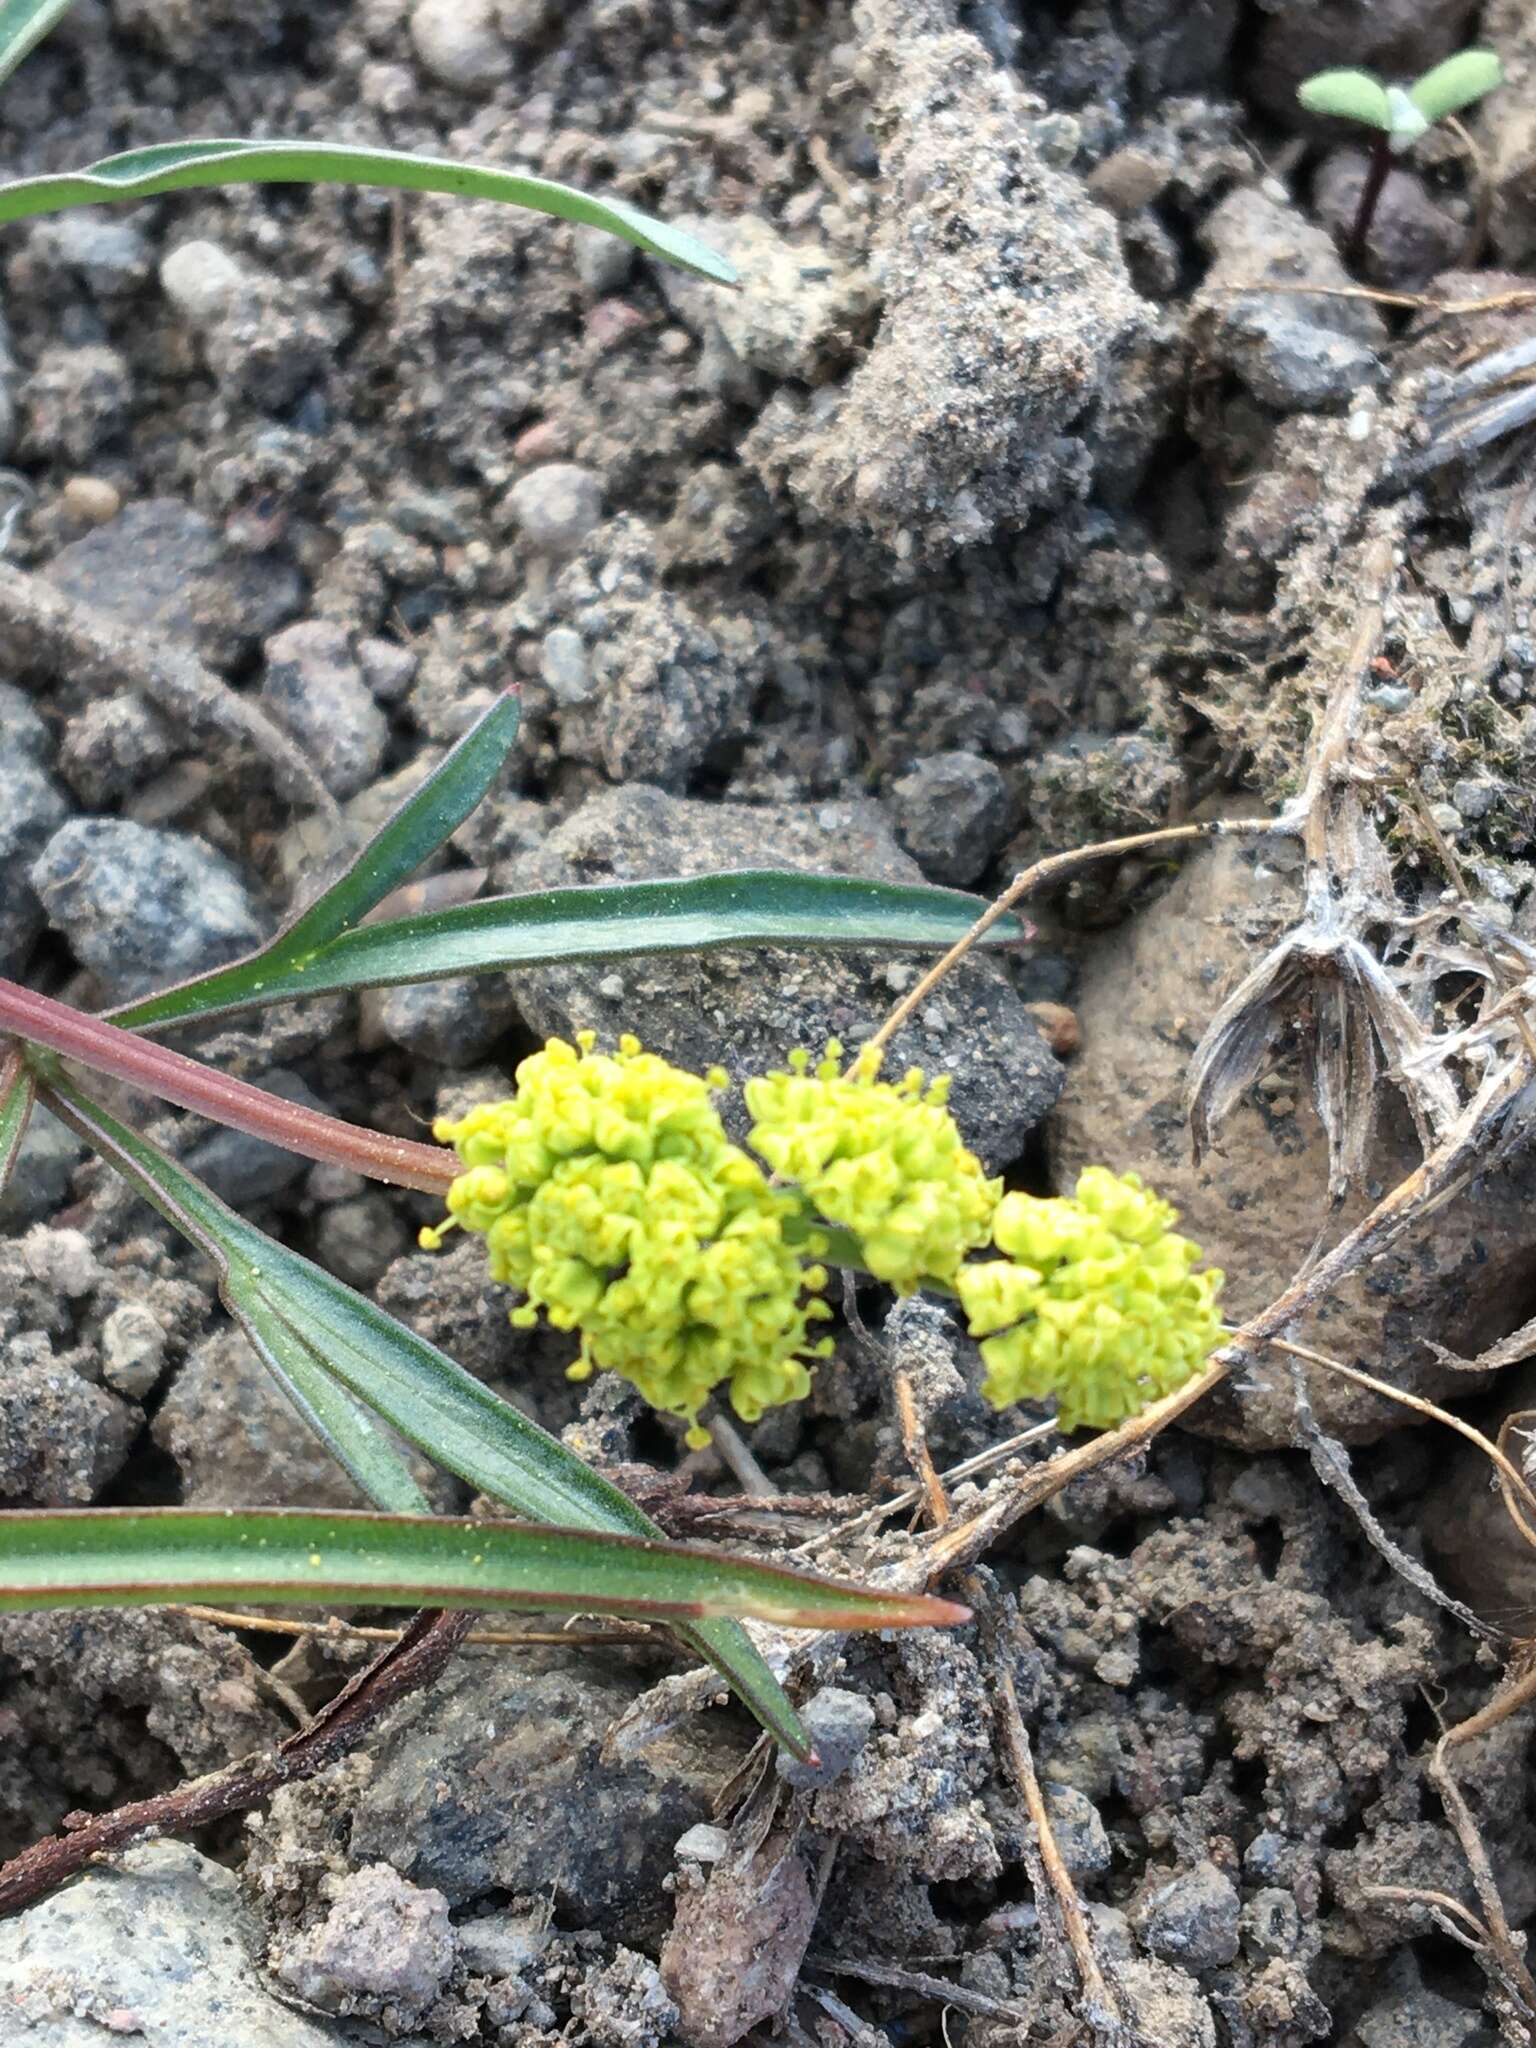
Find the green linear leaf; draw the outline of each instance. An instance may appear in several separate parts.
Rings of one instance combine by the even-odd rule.
[[[272,1000],[266,991],[273,973],[295,970],[339,934],[355,926],[453,835],[489,791],[515,742],[520,720],[519,700],[507,693],[474,725],[368,843],[344,873],[265,946],[239,960],[107,1013],[119,1026],[141,1029],[175,1019],[226,1010],[243,995],[254,1005]]]
[[[61,1077],[46,1091],[49,1104],[155,1207],[213,1258],[226,1280],[232,1314],[255,1295],[292,1329],[303,1331],[313,1355],[332,1380],[440,1464],[520,1513],[547,1523],[646,1537],[661,1533],[632,1500],[440,1351],[321,1269],[253,1228],[182,1167]],[[684,1638],[720,1670],[755,1716],[797,1755],[808,1753],[808,1740],[787,1698],[747,1636],[732,1622],[714,1620],[689,1627]]]
[[[239,1272],[228,1271],[223,1297],[261,1358],[297,1410],[368,1499],[391,1513],[424,1514],[432,1508],[400,1454],[368,1410],[333,1379],[316,1349],[304,1333],[287,1322]]]
[[[715,950],[733,946],[787,945],[820,949],[861,946],[945,950],[973,926],[987,904],[980,898],[946,888],[767,870],[741,870],[699,877],[585,886],[493,898],[358,927],[319,947],[306,961],[275,969],[266,961],[258,983],[238,963],[116,1014],[115,1021],[143,1029],[302,996],[575,961]],[[1026,935],[1018,920],[1004,917],[981,943],[1017,942]]]
[[[603,1533],[429,1516],[405,1517],[285,1510],[221,1511],[146,1509],[0,1512],[0,1610],[236,1599],[263,1603],[366,1602],[375,1604],[608,1614],[643,1619],[699,1620],[741,1615],[803,1628],[889,1628],[965,1620],[969,1610],[930,1596],[869,1591],[714,1551]]]
[[[303,141],[201,138],[134,150],[107,157],[72,173],[22,179],[0,187],[0,223],[89,204],[145,198],[171,192],[237,183],[334,183],[433,192],[499,201],[611,232],[641,250],[712,281],[730,285],[737,280],[733,267],[696,238],[655,219],[619,199],[600,199],[554,181],[484,165],[457,163],[406,152]]]
[[[35,1098],[35,1082],[20,1052],[0,1053],[0,1193],[6,1187],[22,1142]]]
[[[74,0],[0,0],[0,80],[7,78],[30,52],[56,25],[74,4]]]

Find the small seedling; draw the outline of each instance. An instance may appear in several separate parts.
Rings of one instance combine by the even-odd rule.
[[[1309,112],[1352,120],[1375,131],[1373,150],[1345,251],[1351,261],[1359,262],[1391,164],[1435,125],[1477,101],[1503,81],[1499,57],[1488,49],[1467,49],[1444,60],[1408,86],[1388,83],[1367,71],[1345,68],[1320,71],[1298,87],[1297,99]]]

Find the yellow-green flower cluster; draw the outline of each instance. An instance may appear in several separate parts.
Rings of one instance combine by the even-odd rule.
[[[463,1163],[448,1192],[449,1221],[485,1235],[493,1276],[524,1292],[511,1320],[580,1333],[574,1378],[601,1366],[629,1379],[652,1406],[688,1421],[690,1443],[708,1441],[697,1417],[717,1387],[746,1421],[809,1392],[808,1362],[833,1348],[811,1328],[826,1316],[823,1225],[837,1226],[856,1242],[858,1264],[902,1293],[928,1283],[959,1294],[988,1370],[982,1391],[994,1406],[1055,1396],[1063,1428],[1109,1427],[1188,1380],[1220,1340],[1219,1272],[1194,1272],[1200,1249],[1175,1231],[1176,1212],[1130,1176],[1087,1168],[1070,1199],[1005,1194],[965,1146],[946,1103],[948,1084],[911,1070],[898,1084],[878,1080],[878,1057],[864,1056],[844,1075],[835,1041],[815,1068],[804,1052],[745,1086],[751,1145],[775,1177],[728,1138],[713,1099],[727,1077],[687,1073],[625,1038],[610,1056],[585,1032],[573,1046],[555,1038],[516,1069],[516,1095],[435,1126]],[[989,1242],[1002,1257],[969,1258]]]
[[[842,1048],[834,1040],[813,1072],[804,1050],[790,1054],[789,1069],[747,1081],[744,1094],[753,1122],[748,1141],[780,1180],[799,1186],[820,1218],[846,1228],[858,1240],[867,1271],[904,1294],[928,1280],[951,1281],[967,1251],[984,1245],[1003,1184],[987,1179],[980,1163],[967,1148],[947,1107],[948,1077],[937,1078],[925,1091],[922,1071],[913,1068],[896,1085],[878,1080],[878,1059],[858,1061],[846,1077],[841,1070]]]
[[[1083,1170],[1073,1198],[1041,1199],[1018,1193],[1004,1195],[996,1209],[991,1236],[1006,1258],[973,1262],[961,1268],[955,1283],[988,1369],[982,1391],[994,1407],[1055,1395],[1062,1428],[1110,1427],[1189,1380],[1220,1341],[1222,1325],[1216,1304],[1223,1277],[1217,1270],[1193,1272],[1201,1248],[1173,1230],[1178,1212],[1146,1189],[1134,1173],[1118,1177],[1099,1166]]]
[[[582,1033],[575,1047],[555,1038],[516,1069],[517,1095],[436,1125],[436,1137],[455,1146],[464,1167],[447,1194],[452,1221],[485,1235],[493,1276],[523,1289],[527,1301],[511,1318],[528,1327],[542,1310],[554,1327],[582,1333],[573,1378],[602,1366],[630,1380],[652,1406],[688,1420],[691,1441],[708,1441],[696,1418],[714,1387],[727,1382],[735,1412],[753,1422],[771,1405],[803,1397],[810,1385],[804,1358],[828,1352],[830,1340],[812,1341],[808,1326],[830,1312],[815,1296],[825,1284],[825,1270],[803,1257],[821,1248],[816,1238],[791,1246],[783,1224],[803,1211],[797,1196],[773,1191],[758,1164],[728,1140],[712,1098],[726,1077],[690,1075],[624,1039],[616,1056],[594,1052],[594,1034]]]

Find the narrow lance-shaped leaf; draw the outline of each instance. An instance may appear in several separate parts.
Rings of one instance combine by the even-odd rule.
[[[120,1026],[138,1028],[272,1000],[267,991],[270,976],[300,971],[324,945],[358,924],[450,838],[489,792],[516,740],[521,710],[516,697],[506,693],[478,720],[372,838],[342,874],[265,945],[237,961],[106,1013]]]
[[[350,929],[296,962],[239,963],[115,1013],[115,1021],[142,1029],[303,996],[559,963],[768,945],[824,949],[866,946],[944,951],[970,929],[986,906],[977,896],[938,887],[766,870],[743,870],[698,877],[578,887],[492,898]],[[1024,926],[1005,917],[986,936],[984,944],[1018,943]]]
[[[313,1360],[330,1380],[442,1465],[515,1511],[541,1522],[649,1537],[661,1532],[632,1500],[449,1358],[363,1297],[248,1224],[180,1165],[62,1079],[51,1084],[47,1099],[65,1119],[174,1225],[213,1252],[221,1271],[230,1275],[226,1299],[261,1349],[260,1329],[250,1321],[251,1303],[258,1302],[303,1339]],[[803,1756],[810,1746],[790,1703],[746,1635],[731,1621],[705,1621],[685,1630],[685,1639],[720,1670],[753,1713],[786,1745]],[[327,1418],[333,1428],[345,1427],[345,1409]],[[348,1469],[357,1471],[363,1452],[354,1447]]]
[[[1428,124],[1433,124],[1475,102],[1501,83],[1503,74],[1498,56],[1489,49],[1468,49],[1449,57],[1416,80],[1408,90],[1408,96]]]
[[[964,1622],[969,1610],[933,1596],[866,1590],[713,1551],[635,1537],[461,1519],[279,1510],[239,1511],[89,1509],[0,1513],[0,1611],[234,1599],[263,1603],[364,1602],[368,1604],[605,1614],[643,1619],[696,1621],[742,1615],[802,1628],[886,1628]]]
[[[27,178],[0,187],[0,221],[14,220],[90,204],[146,198],[172,192],[242,183],[330,183],[433,192],[509,203],[578,224],[603,228],[643,251],[712,281],[729,284],[737,280],[733,267],[705,244],[617,199],[601,199],[553,181],[492,166],[452,162],[408,152],[303,141],[198,138],[119,153],[71,173]]]
[[[7,78],[38,43],[44,38],[69,10],[75,0],[0,0],[0,80]]]
[[[15,1164],[33,1105],[35,1089],[33,1078],[18,1050],[0,1051],[0,1191],[4,1190]]]
[[[1304,108],[1315,114],[1350,119],[1386,132],[1392,129],[1392,115],[1386,87],[1379,79],[1364,71],[1340,68],[1321,72],[1305,80],[1297,89],[1297,99]]]

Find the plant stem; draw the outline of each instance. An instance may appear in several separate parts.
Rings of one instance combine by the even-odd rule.
[[[180,1053],[0,978],[0,1033],[8,1033],[192,1111],[321,1163],[340,1165],[385,1182],[441,1195],[459,1169],[455,1155],[446,1149],[373,1131],[284,1099],[251,1084],[219,1073]]]
[[[1384,132],[1375,137],[1352,227],[1345,245],[1346,260],[1356,267],[1362,265],[1366,252],[1367,239],[1381,193],[1393,161],[1390,139]]]

